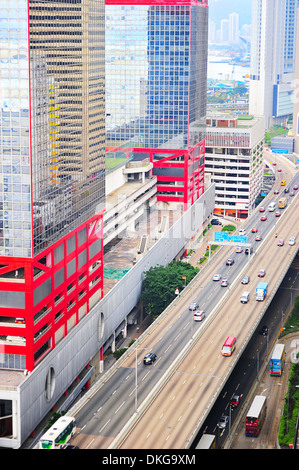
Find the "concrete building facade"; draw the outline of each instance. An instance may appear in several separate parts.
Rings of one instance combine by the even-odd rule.
[[[220,216],[227,216],[240,219],[248,217],[252,210],[256,198],[260,192],[263,182],[264,123],[263,118],[239,118],[235,115],[216,115],[207,115],[205,167],[205,171],[215,186],[215,204],[214,213]]]

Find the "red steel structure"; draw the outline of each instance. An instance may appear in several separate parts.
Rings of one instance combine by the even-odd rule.
[[[55,347],[56,342],[66,336],[69,330],[79,322],[81,318],[89,312],[91,299],[93,297],[93,304],[103,296],[103,220],[102,213],[95,216],[33,258],[21,258],[1,257],[0,280],[0,290],[16,295],[23,294],[24,298],[23,308],[0,308],[0,317],[7,317],[6,325],[0,327],[0,334],[8,337],[10,343],[0,345],[0,353],[8,355],[22,356],[26,358],[26,369],[31,372],[36,365],[49,351]],[[40,286],[49,284],[48,294],[39,302],[38,293]],[[68,243],[72,238],[75,242],[72,250],[68,254]],[[91,248],[94,243],[101,248],[90,254]],[[80,234],[85,233],[84,241],[80,242]],[[57,260],[57,252],[61,253],[61,259]],[[73,266],[72,273],[68,276],[70,271],[69,266]],[[56,280],[60,274],[60,281]],[[80,260],[83,255],[84,261]]]
[[[206,99],[206,83],[208,0],[105,0],[106,8],[106,75],[107,141],[109,146],[105,151],[118,156],[122,154],[135,160],[146,159],[153,164],[152,174],[157,177],[157,201],[182,203],[185,211],[204,191],[205,129]],[[123,101],[129,104],[122,107]]]

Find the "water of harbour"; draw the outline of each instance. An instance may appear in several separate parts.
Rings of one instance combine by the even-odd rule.
[[[227,62],[227,58],[223,57],[208,55],[208,80],[210,79],[224,81],[230,80],[234,80],[243,82],[249,80],[250,70],[250,64],[243,66],[239,65],[235,65]]]

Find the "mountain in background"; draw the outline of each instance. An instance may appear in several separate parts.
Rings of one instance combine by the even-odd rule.
[[[239,14],[239,25],[247,24],[251,24],[251,7],[252,3],[251,0],[209,0],[209,20],[215,22],[217,28],[220,28],[220,21],[223,19],[228,19],[230,13],[235,12]]]

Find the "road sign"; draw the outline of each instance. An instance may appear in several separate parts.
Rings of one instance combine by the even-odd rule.
[[[243,243],[247,243],[247,237],[245,236],[229,235],[229,233],[227,232],[214,232],[214,241],[217,242],[229,242],[242,244]]]

